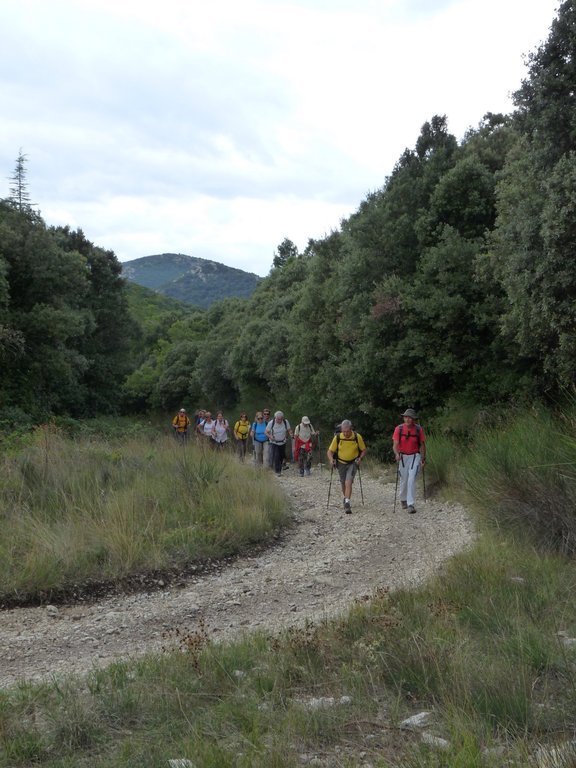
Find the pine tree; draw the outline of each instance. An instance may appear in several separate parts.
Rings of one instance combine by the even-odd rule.
[[[26,176],[27,173],[26,168],[27,157],[20,148],[19,154],[16,162],[16,166],[13,174],[10,178],[11,183],[10,190],[10,200],[13,206],[20,211],[29,210],[31,205]]]

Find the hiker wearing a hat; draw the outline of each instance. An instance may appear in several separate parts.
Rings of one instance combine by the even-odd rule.
[[[274,415],[274,418],[267,424],[265,433],[268,438],[269,442],[272,460],[272,465],[277,476],[280,477],[285,457],[285,447],[288,436],[293,437],[292,430],[288,421],[284,416],[284,412],[277,410]]]
[[[312,454],[313,446],[313,438],[318,434],[311,424],[310,420],[307,416],[303,416],[300,423],[296,427],[294,431],[294,450],[293,454],[298,463],[299,471],[299,476],[311,475]]]
[[[177,414],[173,417],[172,424],[176,438],[184,442],[187,438],[188,432],[191,422],[184,408],[181,408]]]
[[[415,505],[416,480],[420,467],[424,467],[426,452],[425,435],[422,427],[416,423],[417,413],[409,407],[402,415],[404,422],[396,427],[393,434],[393,447],[395,458],[398,463],[398,470],[400,481],[400,498],[402,507],[412,513],[416,512]]]

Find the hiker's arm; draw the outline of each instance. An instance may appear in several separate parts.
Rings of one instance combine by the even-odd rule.
[[[335,453],[337,449],[337,444],[334,438],[327,451],[327,456],[329,461],[331,465],[336,466]]]
[[[394,440],[393,443],[393,449],[396,461],[400,461],[399,441],[400,440]]]

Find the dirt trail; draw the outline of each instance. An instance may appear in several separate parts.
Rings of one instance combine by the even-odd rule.
[[[345,610],[355,598],[372,594],[377,587],[413,586],[424,580],[447,558],[469,544],[474,537],[473,525],[462,506],[432,500],[418,505],[418,514],[410,515],[399,507],[393,515],[394,484],[362,474],[364,507],[361,503],[359,482],[355,482],[352,515],[344,515],[336,474],[332,483],[330,509],[326,509],[330,471],[318,469],[309,477],[299,478],[292,467],[278,481],[289,497],[295,524],[278,545],[256,556],[241,558],[220,572],[196,577],[184,585],[150,593],[112,597],[90,605],[23,608],[0,613],[0,686],[5,687],[23,679],[40,680],[67,673],[82,673],[118,660],[159,650],[177,642],[174,632],[193,633],[203,625],[211,638],[229,639],[256,628],[274,632],[284,627],[333,616]]]

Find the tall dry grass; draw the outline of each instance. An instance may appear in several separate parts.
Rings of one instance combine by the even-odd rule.
[[[133,438],[113,442],[96,438],[66,438],[59,430],[48,426],[37,430],[32,443],[14,456],[4,457],[0,471],[4,479],[0,492],[0,595],[29,595],[89,580],[116,580],[137,571],[154,570],[237,552],[248,544],[268,536],[284,519],[283,501],[275,485],[249,465],[239,465],[232,456],[217,454],[192,444],[183,447],[168,438],[149,441]]]
[[[500,427],[483,430],[476,436],[473,447],[463,465],[463,478],[469,497],[478,503],[486,517],[497,525],[531,537],[532,541],[538,545],[568,554],[576,553],[576,430],[569,411],[560,416],[540,408],[516,416]]]

